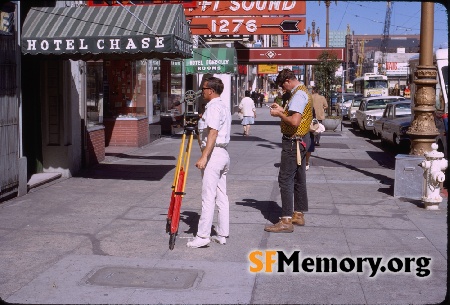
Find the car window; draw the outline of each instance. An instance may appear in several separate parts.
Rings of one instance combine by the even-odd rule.
[[[411,104],[409,103],[403,103],[405,104],[401,103],[403,104],[398,104],[396,105],[397,109],[411,109]]]
[[[375,99],[377,100],[372,100],[368,101],[367,108],[367,110],[382,109],[384,109],[389,101],[390,100],[380,99]]]
[[[352,107],[359,107],[361,103],[361,100],[353,100],[352,105]]]
[[[393,115],[393,107],[388,107],[390,106],[386,107],[387,112],[388,111],[387,115],[388,117],[392,117]]]
[[[365,102],[361,102],[361,104],[359,106],[359,110],[364,111],[365,109]]]

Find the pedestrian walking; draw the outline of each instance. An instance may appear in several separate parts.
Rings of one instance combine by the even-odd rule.
[[[258,93],[256,91],[252,91],[251,96],[252,99],[256,107],[257,107],[258,99]]]
[[[244,131],[243,135],[247,136],[249,135],[250,125],[254,124],[254,119],[256,118],[256,114],[255,105],[253,101],[250,97],[250,93],[249,91],[245,91],[245,96],[240,103],[238,107],[239,107],[241,114],[242,112],[243,118],[241,124],[243,127]]]
[[[262,108],[264,97],[264,93],[263,95],[262,89],[261,89],[258,94],[257,96],[258,98],[258,103],[260,108]]]
[[[306,153],[310,144],[309,128],[312,120],[312,100],[307,88],[298,81],[293,72],[289,69],[283,69],[277,76],[276,83],[281,87],[287,91],[291,91],[291,97],[284,108],[275,103],[271,105],[270,115],[281,118],[282,145],[281,160],[278,180],[281,194],[282,210],[282,215],[279,222],[273,225],[266,226],[265,231],[276,233],[288,233],[293,232],[294,228],[293,224],[301,226],[305,225],[304,212],[308,211],[308,203],[306,183],[305,161]]]
[[[324,119],[325,119],[325,111],[328,107],[328,105],[325,97],[319,94],[318,89],[317,87],[313,87],[312,92],[312,100],[316,118],[321,124]],[[316,146],[320,146],[320,133],[317,133],[314,138],[314,142]]]
[[[315,136],[314,132],[309,131],[310,141],[310,145],[306,153],[306,155],[305,162],[306,160],[305,170],[308,171],[310,167],[310,162],[309,162],[311,154],[315,151]],[[314,107],[312,111],[313,115],[313,120],[315,117],[316,119]]]
[[[283,105],[282,93],[283,92],[279,91],[278,90],[277,95],[274,100],[274,104],[275,103],[281,106]]]
[[[200,148],[202,152],[201,156],[195,164],[196,167],[201,170],[202,178],[202,211],[199,221],[197,234],[195,238],[186,245],[191,248],[197,248],[205,246],[210,243],[211,239],[223,245],[226,244],[226,238],[229,234],[229,202],[227,194],[227,190],[226,179],[230,164],[230,158],[227,150],[227,146],[230,140],[231,124],[231,114],[227,106],[230,101],[223,101],[220,96],[224,89],[224,85],[220,78],[210,77],[205,80],[202,89],[203,99],[208,102],[205,107],[205,111],[198,122]],[[218,220],[215,230],[217,234],[211,237],[211,229],[216,204],[218,208]]]

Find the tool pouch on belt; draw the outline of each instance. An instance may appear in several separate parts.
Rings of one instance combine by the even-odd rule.
[[[297,165],[301,165],[301,157],[300,146],[299,146],[300,144],[298,139],[296,142],[297,149],[296,149]]]
[[[306,148],[306,143],[300,138],[299,137],[296,141],[296,149],[297,165],[301,166],[301,154],[300,145],[302,145],[305,150]]]

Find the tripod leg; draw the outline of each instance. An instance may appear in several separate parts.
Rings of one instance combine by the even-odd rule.
[[[176,233],[178,230],[180,215],[181,205],[183,196],[181,194],[181,190],[185,177],[185,173],[182,169],[180,172],[179,179],[179,183],[177,191],[178,194],[175,194],[174,204],[172,220],[171,225],[171,231],[170,229],[171,234]]]
[[[180,146],[178,158],[175,173],[173,182],[172,187],[172,194],[167,216],[166,230],[167,234],[170,230],[170,225],[172,221],[174,204],[175,204],[175,192],[178,182],[179,174],[184,156],[184,152],[183,151],[185,142],[186,134],[184,133],[182,137],[182,141]]]
[[[187,133],[183,133],[182,138],[182,142],[181,142],[178,156],[176,169],[172,186],[173,189],[175,190],[177,184],[177,180],[179,175],[179,172],[181,168],[183,159],[184,159],[184,152],[183,152],[185,144],[186,134]]]
[[[176,187],[175,200],[172,215],[170,231],[172,233],[178,232],[179,221],[182,199],[184,197],[184,193],[189,165],[190,153],[191,153],[193,138],[193,134],[191,133],[188,140],[186,153],[184,163],[185,167],[180,169]]]
[[[168,216],[168,220],[166,226],[166,231],[170,231],[169,245],[169,249],[173,250],[178,232],[182,199],[184,197],[184,193],[186,182],[190,156],[191,150],[192,149],[193,133],[190,133],[188,143],[187,142],[186,154],[183,154],[183,150],[185,142],[185,138],[186,132],[183,134],[182,145],[180,149],[179,157],[177,165],[176,175],[174,179],[172,197],[168,215],[170,214],[170,220]]]
[[[170,223],[171,224],[167,223],[166,228],[166,232],[168,229],[167,225],[168,227],[170,224],[170,230],[169,228],[170,233],[169,244],[169,250],[173,250],[178,232],[180,216],[181,204],[182,200],[182,196],[178,191],[182,189],[184,177],[184,172],[182,168],[179,173],[178,183],[177,192],[175,192],[174,199],[173,211],[172,216]]]
[[[189,168],[190,156],[192,148],[193,138],[193,134],[192,132],[189,136],[187,147],[186,156],[186,160],[184,168],[185,168],[185,171],[183,183],[182,192],[184,192],[187,179],[188,172]]]
[[[169,243],[169,249],[172,250],[174,249],[177,233],[177,232],[173,234],[170,234]]]
[[[170,229],[173,216],[173,211],[175,203],[175,192],[176,191],[172,190],[171,198],[168,212],[167,216],[166,227],[166,233],[170,233]]]

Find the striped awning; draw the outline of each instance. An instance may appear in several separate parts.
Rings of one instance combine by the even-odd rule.
[[[233,74],[237,74],[237,57],[235,48],[198,48],[193,50],[193,57],[185,60],[185,68],[186,74],[221,74],[226,73]]]
[[[122,58],[140,59],[145,58],[188,58],[192,56],[192,47],[190,30],[185,17],[182,5],[178,4],[155,5],[90,7],[35,7],[31,8],[25,20],[22,31],[21,44],[23,54],[62,55],[71,59]]]

